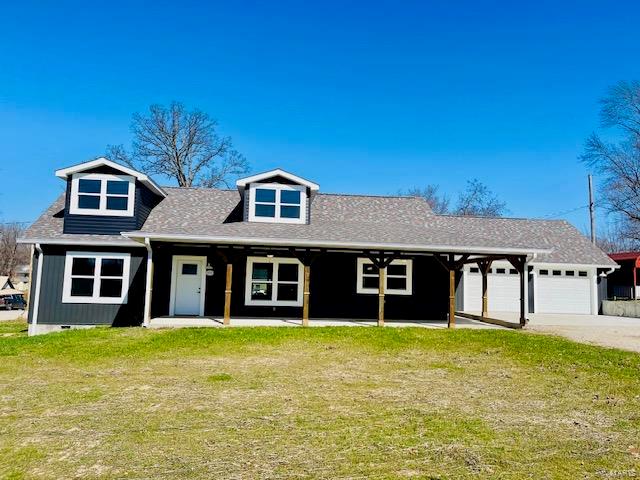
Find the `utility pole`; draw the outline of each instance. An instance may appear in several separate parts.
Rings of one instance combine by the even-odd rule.
[[[592,176],[590,173],[588,176],[589,200],[590,226],[591,234],[591,241],[594,245],[596,243],[595,220],[595,210],[593,194],[593,185]]]

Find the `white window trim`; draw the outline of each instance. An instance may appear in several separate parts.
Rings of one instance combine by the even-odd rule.
[[[70,214],[79,215],[121,216],[130,217],[134,215],[135,192],[135,180],[134,176],[124,175],[89,173],[77,173],[72,176],[71,183]],[[100,204],[98,209],[81,209],[78,205],[80,192],[78,191],[80,179],[95,180],[101,180],[101,193],[92,195],[100,197]],[[106,194],[108,180],[123,181],[127,181],[129,184],[127,194]],[[124,197],[128,198],[127,210],[107,210],[107,196]],[[93,194],[84,194],[88,196]]]
[[[391,262],[391,265],[406,265],[406,289],[388,289],[388,281],[389,275],[385,274],[385,294],[394,295],[412,295],[412,265],[413,263],[411,259],[396,259]],[[363,280],[365,276],[378,276],[377,274],[367,275],[364,274],[364,265],[370,265],[374,263],[371,260],[366,258],[357,258],[357,294],[377,294],[379,289],[371,288],[365,288],[363,285]],[[405,278],[405,276],[391,275],[392,278]]]
[[[306,187],[302,185],[294,185],[274,183],[252,183],[249,187],[249,211],[248,220],[254,222],[277,223],[283,223],[306,224],[307,200]],[[280,216],[280,206],[289,204],[282,204],[280,200],[281,191],[300,191],[300,218],[284,218]],[[271,189],[275,190],[275,203],[267,202],[256,202],[255,189]],[[255,209],[256,203],[261,204],[275,205],[275,217],[260,217],[255,215]]]
[[[126,304],[129,289],[130,267],[130,253],[85,252],[67,252],[65,260],[65,268],[64,273],[62,303],[77,303],[108,304]],[[96,259],[94,275],[93,276],[93,294],[91,297],[71,296],[72,272],[73,258],[92,258]],[[122,279],[122,291],[120,297],[99,297],[101,278],[101,269],[102,259],[123,259],[123,273],[122,277],[104,277]],[[75,276],[77,277],[90,278],[90,276]]]
[[[245,305],[250,306],[291,306],[298,307],[303,305],[303,284],[304,268],[301,262],[294,258],[280,257],[247,257],[246,275],[245,282]],[[274,265],[273,269],[272,288],[272,296],[271,300],[255,300],[251,298],[252,274],[254,263],[269,263]],[[276,300],[277,296],[278,272],[280,264],[294,264],[298,265],[298,282],[297,280],[298,292],[297,299],[292,301]],[[282,282],[292,284],[295,282]]]

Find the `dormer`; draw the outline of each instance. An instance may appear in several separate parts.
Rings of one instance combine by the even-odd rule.
[[[280,169],[275,169],[238,180],[236,184],[244,200],[244,220],[254,222],[300,224],[309,223],[309,208],[313,196],[319,189],[319,185]]]
[[[83,234],[118,234],[123,231],[140,228],[153,207],[166,196],[165,192],[151,179],[145,174],[103,158],[99,158],[94,160],[56,171],[56,176],[67,181],[64,217],[64,233]]]

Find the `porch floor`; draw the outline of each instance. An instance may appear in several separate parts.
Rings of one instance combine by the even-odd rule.
[[[203,327],[223,327],[223,317],[209,317],[165,316],[151,319],[150,328]],[[230,327],[254,327],[259,326],[282,327],[300,327],[303,321],[299,318],[266,318],[232,317],[230,321]],[[309,327],[345,326],[376,327],[378,322],[372,319],[309,319]],[[385,320],[385,326],[393,327],[447,328],[447,322],[443,320]],[[460,328],[495,329],[501,329],[502,327],[456,316],[456,327]]]

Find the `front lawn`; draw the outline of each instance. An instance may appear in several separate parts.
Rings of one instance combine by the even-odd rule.
[[[573,343],[559,338],[512,331],[462,329],[451,331],[404,328],[249,328],[158,330],[100,328],[27,338],[21,322],[0,324],[0,477],[5,478],[421,478],[622,478],[640,476],[640,355]]]

